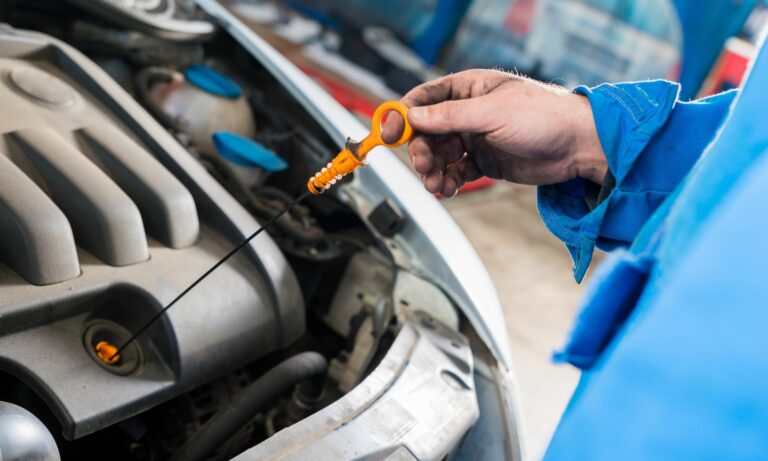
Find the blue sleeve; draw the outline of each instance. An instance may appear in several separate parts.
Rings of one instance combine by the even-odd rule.
[[[654,211],[682,180],[713,138],[727,114],[737,91],[731,91],[697,101],[685,102],[678,100],[680,86],[675,83],[658,80],[632,83],[604,84],[593,88],[579,87],[573,91],[590,99],[600,141],[607,158],[609,170],[615,179],[615,185],[605,200],[592,210],[587,206],[583,179],[577,179],[563,183],[538,187],[538,205],[540,214],[545,224],[552,233],[564,242],[574,261],[574,275],[578,282],[582,280],[590,263],[595,245],[606,250],[629,245]]]

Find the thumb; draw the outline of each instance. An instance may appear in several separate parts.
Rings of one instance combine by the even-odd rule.
[[[476,133],[488,131],[490,119],[493,115],[493,110],[487,99],[483,96],[461,100],[451,100],[431,105],[411,108],[408,112],[408,120],[415,130],[427,134],[447,134],[455,132],[472,132]]]

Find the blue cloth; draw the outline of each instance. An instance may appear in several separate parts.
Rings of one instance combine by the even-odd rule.
[[[651,200],[630,196],[618,202],[609,195],[607,209],[578,214],[562,204],[573,202],[577,187],[561,185],[542,188],[541,206],[557,223],[584,224],[600,216],[597,228],[590,228],[599,238],[611,232],[617,246],[625,247],[611,255],[609,265],[596,274],[570,341],[559,357],[584,369],[581,380],[547,451],[546,460],[595,460],[768,460],[768,353],[764,352],[768,327],[768,284],[764,265],[768,258],[768,154],[768,117],[764,116],[768,90],[768,52],[762,49],[740,94],[731,92],[691,106],[664,99],[663,83],[626,84],[622,90],[631,94],[641,110],[609,88],[610,98],[625,103],[624,115],[610,102],[613,117],[605,118],[596,94],[606,91],[596,89],[586,92],[596,109],[595,117],[611,169],[619,172],[615,193],[624,190],[657,190],[665,197]],[[650,133],[634,125],[648,111],[645,120],[666,120]],[[622,229],[621,217],[644,212],[645,223],[635,227],[644,217],[636,216]],[[588,342],[589,331],[596,331],[600,341]],[[643,147],[642,137],[650,135]]]
[[[610,196],[594,210],[590,211],[585,202],[583,180],[578,180],[539,188],[539,211],[547,227],[565,243],[574,261],[574,274],[578,282],[582,280],[590,263],[595,245],[605,250],[610,250],[633,241],[638,231],[660,204],[680,182],[714,136],[736,94],[735,90],[694,102],[682,102],[678,100],[679,84],[659,80],[634,83],[604,84],[594,88],[580,87],[573,91],[586,95],[591,103],[599,136],[616,184]]]

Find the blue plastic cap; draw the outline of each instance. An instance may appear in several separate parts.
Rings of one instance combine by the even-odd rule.
[[[234,133],[225,131],[220,131],[213,134],[212,140],[219,153],[228,161],[243,166],[252,166],[259,167],[269,172],[276,172],[284,170],[288,167],[287,162],[282,158],[272,151],[252,140]]]
[[[209,67],[202,65],[191,65],[185,70],[184,74],[187,81],[205,91],[215,95],[231,99],[238,99],[242,93],[241,87],[231,79],[225,75]]]

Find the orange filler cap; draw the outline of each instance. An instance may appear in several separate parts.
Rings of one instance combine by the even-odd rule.
[[[322,169],[309,179],[307,186],[312,195],[318,195],[329,189],[345,175],[366,164],[366,156],[374,147],[383,146],[393,148],[401,145],[409,141],[413,133],[413,129],[408,122],[407,117],[408,108],[402,103],[398,101],[388,101],[381,104],[373,113],[371,131],[362,141],[358,142],[348,139],[344,148]],[[393,143],[389,144],[382,139],[382,120],[385,114],[393,110],[400,114],[404,121],[403,131],[399,139]]]

